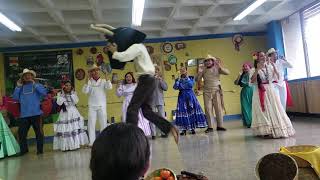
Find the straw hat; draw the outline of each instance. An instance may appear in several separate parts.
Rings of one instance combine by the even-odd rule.
[[[89,72],[95,70],[96,69],[100,70],[100,68],[95,64],[94,64],[88,68],[88,70]]]
[[[212,56],[213,55],[208,54],[206,58],[204,59],[206,60],[210,60],[208,59],[215,60],[216,60],[216,57]]]
[[[32,70],[30,70],[26,68],[27,69],[22,70],[24,71],[20,74],[21,77],[26,74],[29,73],[33,75],[35,79],[36,75],[36,72]]]
[[[267,51],[267,55],[275,53],[277,53],[277,51],[273,48],[271,48]]]

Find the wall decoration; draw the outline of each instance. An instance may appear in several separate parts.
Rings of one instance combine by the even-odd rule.
[[[177,62],[177,57],[173,55],[169,55],[168,58],[168,62],[172,65],[176,64]]]
[[[178,43],[176,43],[175,46],[176,50],[186,49],[184,48],[186,48],[186,44],[182,42]]]
[[[173,50],[173,45],[170,43],[163,43],[162,48],[163,52],[167,53],[171,53]]]
[[[75,76],[77,80],[83,80],[85,77],[85,71],[81,68],[77,69],[75,72]]]
[[[100,65],[104,64],[104,58],[102,54],[100,52],[96,57],[96,62],[97,66],[102,66]]]
[[[19,66],[19,64],[18,57],[9,57],[9,64],[10,68],[12,66]]]
[[[164,61],[164,69],[167,71],[171,71],[171,65],[167,62],[169,61]]]
[[[154,53],[154,48],[151,46],[146,46],[147,50],[150,55]]]
[[[197,60],[195,59],[190,59],[188,60],[187,61],[187,65],[188,67],[197,66]]]
[[[170,76],[172,77],[172,80],[175,80],[175,75]]]
[[[180,63],[180,68],[183,67],[184,67],[184,63]]]
[[[243,44],[244,40],[242,35],[241,34],[237,34],[233,36],[232,41],[235,47],[235,50],[240,51],[240,45]]]
[[[197,59],[196,58],[197,62],[198,67],[201,63],[203,66],[205,58],[198,58]]]
[[[97,52],[97,48],[96,47],[92,47],[91,49],[90,47],[90,51],[92,54],[96,54]]]
[[[93,57],[91,56],[89,56],[88,58],[87,56],[86,63],[88,66],[92,66],[94,63]]]
[[[83,54],[83,50],[80,48],[76,50],[76,54],[78,55],[82,55]]]
[[[68,54],[59,54],[61,55],[57,55],[57,64],[59,65],[68,64],[69,63],[68,60]]]

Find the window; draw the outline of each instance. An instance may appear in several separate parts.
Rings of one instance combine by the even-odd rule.
[[[309,65],[309,72],[311,77],[316,76],[320,76],[320,57],[318,53],[319,53],[320,49],[319,42],[320,44],[320,3],[316,3],[316,4],[306,9],[302,12],[303,18],[303,30],[305,41],[306,52]]]
[[[320,52],[320,2],[316,2],[301,11],[294,14],[286,18],[281,21],[285,51],[286,58],[293,66],[293,68],[287,69],[288,75],[289,80],[304,78],[309,77],[320,76],[320,56],[316,53]]]
[[[283,38],[285,50],[286,59],[292,64],[293,68],[288,68],[287,70],[287,74],[288,80],[304,78],[308,77],[307,76],[306,65],[305,61],[305,57],[303,45],[303,41],[301,28],[300,19],[300,13],[296,13],[288,17],[281,22],[283,34]]]

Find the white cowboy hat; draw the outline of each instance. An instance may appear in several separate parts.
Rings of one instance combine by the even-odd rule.
[[[267,55],[275,53],[277,53],[277,51],[273,48],[271,48],[267,51]]]
[[[96,69],[100,70],[100,68],[95,64],[94,64],[88,68],[88,70],[89,72]]]
[[[26,68],[25,68],[21,74],[19,75],[22,76],[25,74],[29,73],[33,75],[35,79],[36,75],[36,72],[32,70],[30,70]]]
[[[216,57],[212,56],[213,55],[208,54],[206,58],[204,59],[206,60],[210,60],[208,59],[215,60],[216,60]]]

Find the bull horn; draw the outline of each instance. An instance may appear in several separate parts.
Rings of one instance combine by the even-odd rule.
[[[113,30],[116,29],[116,28],[110,25],[106,24],[95,24],[95,26],[99,27],[103,27],[109,29],[109,30]]]
[[[95,30],[99,32],[101,32],[107,35],[112,36],[114,35],[114,33],[108,29],[107,29],[103,27],[98,27],[95,25],[91,24],[90,27],[90,28]]]

